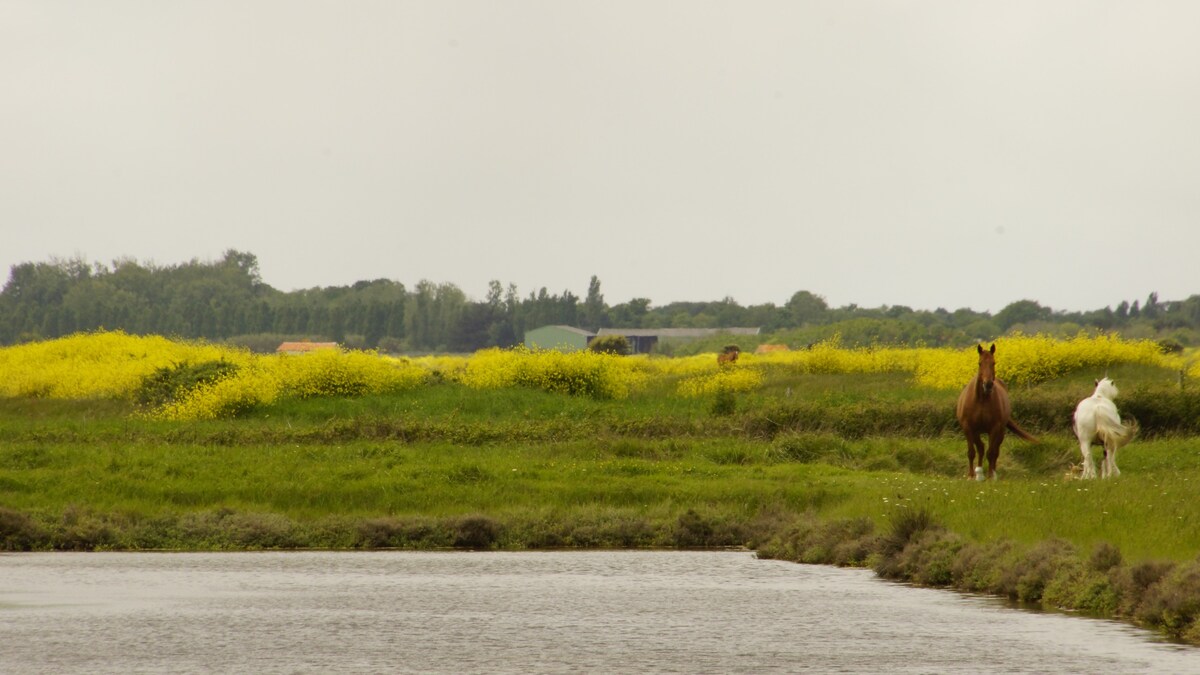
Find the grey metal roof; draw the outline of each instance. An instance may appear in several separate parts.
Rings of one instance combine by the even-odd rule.
[[[600,328],[596,335],[620,335],[630,337],[649,337],[656,336],[662,338],[697,338],[723,334],[740,335],[758,335],[761,329],[757,327],[732,327],[728,328]]]
[[[553,325],[551,326],[541,326],[534,330],[540,330],[548,328],[553,328],[558,329],[576,334],[590,337],[597,334],[586,330],[570,326],[562,325]]]

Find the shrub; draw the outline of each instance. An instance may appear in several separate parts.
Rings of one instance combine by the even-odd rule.
[[[682,381],[678,387],[678,394],[684,397],[696,397],[710,394],[744,392],[751,391],[760,387],[763,381],[762,373],[758,370],[744,367],[728,366],[718,371],[708,374],[692,377]]]
[[[906,565],[907,561],[903,559],[902,554],[909,545],[922,537],[927,531],[941,531],[941,527],[935,523],[931,514],[925,508],[911,510],[902,510],[893,517],[889,531],[880,539],[878,551],[880,555],[874,566],[876,573],[885,578],[904,578],[911,569]]]
[[[604,335],[595,337],[588,345],[588,349],[593,352],[612,355],[622,356],[629,355],[632,351],[627,339],[621,335]]]
[[[553,350],[533,351],[519,347],[511,350],[488,349],[477,352],[469,358],[463,368],[447,373],[466,386],[476,389],[492,389],[517,386],[570,395],[588,396],[599,399],[624,398],[633,390],[641,387],[647,376],[630,360],[589,351],[565,353]]]
[[[134,401],[143,407],[150,408],[162,406],[175,401],[200,386],[210,384],[237,371],[238,365],[230,362],[222,359],[194,363],[184,362],[158,368],[143,379],[134,394]]]
[[[1165,354],[1181,354],[1184,350],[1184,346],[1178,341],[1171,338],[1165,338],[1158,341],[1157,344],[1160,350]]]
[[[116,532],[105,517],[82,507],[71,506],[66,509],[51,536],[51,544],[54,549],[68,551],[89,551],[112,547],[116,540]]]
[[[873,522],[866,518],[845,519],[823,522],[810,515],[797,520],[786,530],[772,538],[759,547],[759,557],[791,560],[812,564],[834,564],[842,566],[862,566],[878,547],[878,537],[875,533]]]
[[[1106,542],[1100,542],[1096,546],[1091,555],[1088,562],[1088,566],[1091,570],[1102,573],[1106,573],[1122,564],[1122,556],[1120,550],[1116,547]]]
[[[427,518],[407,518],[401,519],[388,517],[371,519],[359,522],[356,528],[354,546],[358,548],[442,548],[451,546],[457,535],[454,523],[442,524]]]
[[[456,523],[454,528],[455,532],[453,546],[457,548],[480,549],[491,548],[499,538],[503,527],[496,521],[486,516],[478,515],[471,515],[463,518]]]
[[[924,586],[948,586],[954,582],[954,562],[964,545],[962,538],[955,534],[944,531],[926,529],[898,555],[898,566],[904,577]]]
[[[298,548],[303,546],[303,540],[296,523],[284,515],[269,513],[233,513],[223,520],[222,527],[230,543],[237,548],[260,549]]]
[[[6,508],[0,506],[0,550],[7,551],[29,551],[45,537],[42,529],[31,517],[26,514]]]
[[[1138,618],[1151,625],[1160,627],[1173,637],[1179,638],[1193,629],[1194,625],[1200,617],[1200,562],[1194,561],[1177,566],[1149,589],[1146,597],[1138,611]]]
[[[679,516],[676,525],[674,538],[677,546],[684,547],[701,547],[710,545],[714,529],[710,521],[693,510],[689,510]]]
[[[1077,563],[1075,549],[1070,543],[1060,539],[1050,539],[1037,544],[1024,555],[1020,562],[1009,570],[1008,574],[1016,580],[1008,586],[1015,589],[1015,599],[1025,602],[1036,603],[1041,601],[1047,585],[1056,577],[1064,566]]]
[[[1172,387],[1140,387],[1127,393],[1123,392],[1117,402],[1123,419],[1127,417],[1137,421],[1144,436],[1151,436],[1178,433],[1194,434],[1200,432],[1200,390],[1183,390]]]

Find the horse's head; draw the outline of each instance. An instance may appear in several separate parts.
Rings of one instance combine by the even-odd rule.
[[[1118,391],[1112,380],[1105,376],[1104,378],[1096,380],[1096,386],[1094,394],[1112,400],[1118,395]]]
[[[995,344],[993,343],[989,350],[984,350],[982,346],[977,344],[977,349],[979,356],[979,360],[978,381],[985,394],[990,394],[996,381],[995,370],[995,361],[994,357],[995,349]]]

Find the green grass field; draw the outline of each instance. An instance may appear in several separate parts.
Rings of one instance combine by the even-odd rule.
[[[1200,507],[1188,487],[1200,481],[1200,437],[1149,429],[1119,456],[1123,475],[1114,481],[1068,481],[1064,475],[1080,457],[1069,427],[1070,403],[1090,390],[1087,374],[1012,393],[1020,420],[1023,397],[1053,409],[1021,422],[1042,437],[1037,445],[1010,437],[1004,444],[997,482],[966,481],[965,443],[953,429],[953,393],[915,388],[901,375],[801,375],[773,378],[761,391],[738,397],[731,414],[714,414],[712,398],[686,399],[649,391],[616,402],[517,389],[478,391],[447,383],[391,396],[295,400],[233,420],[179,423],[139,419],[121,402],[0,399],[0,506],[39,517],[49,527],[68,510],[134,522],[221,510],[280,516],[305,525],[322,519],[441,518],[484,515],[509,528],[496,544],[513,547],[538,545],[537,524],[564,532],[575,521],[595,522],[598,512],[645,525],[636,545],[670,545],[669,530],[689,511],[709,519],[725,536],[719,544],[747,544],[763,533],[745,524],[807,511],[828,518],[865,517],[884,525],[899,510],[922,507],[955,532],[983,542],[1005,538],[1027,543],[1057,536],[1087,547],[1106,540],[1135,558],[1191,559],[1200,549]],[[1172,374],[1131,366],[1113,373],[1126,391],[1171,387]],[[143,547],[114,530],[113,547]],[[173,547],[207,546],[182,539],[168,542]],[[848,433],[830,420],[856,424]],[[1058,429],[1042,420],[1065,417]]]

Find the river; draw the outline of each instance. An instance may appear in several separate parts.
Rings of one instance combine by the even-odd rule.
[[[0,673],[406,673],[798,673],[1200,673],[1200,650],[1157,641],[1152,634],[1115,622],[1010,609],[997,600],[883,582],[867,571],[760,560],[748,552],[590,551],[576,552],[385,552],[143,553],[29,553],[0,555]]]

